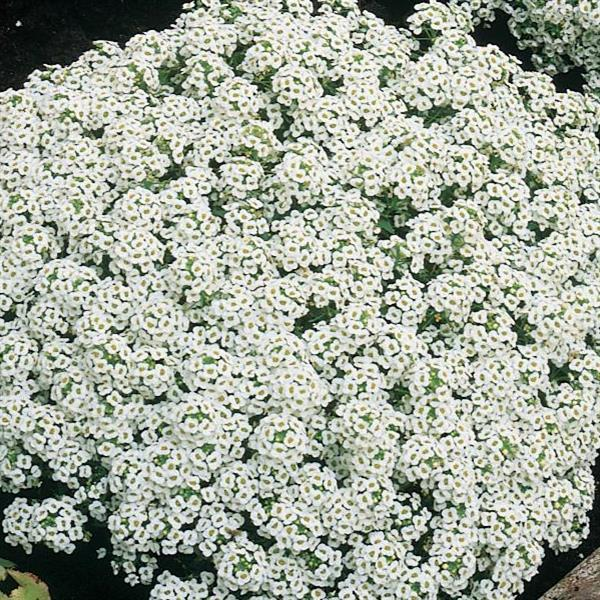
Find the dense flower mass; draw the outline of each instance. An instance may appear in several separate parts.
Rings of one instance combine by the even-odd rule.
[[[309,0],[195,0],[171,29],[135,36],[123,47],[103,41],[69,67],[34,72],[23,90],[0,93],[0,488],[17,496],[2,520],[7,541],[30,549],[34,543],[69,552],[101,526],[109,530],[111,563],[131,584],[153,583],[151,600],[324,600],[513,599],[536,571],[547,544],[556,551],[575,547],[586,534],[594,486],[590,468],[600,444],[598,405],[600,386],[600,195],[599,106],[592,97],[556,92],[548,75],[523,72],[516,61],[494,48],[475,45],[469,11],[435,1],[418,7],[406,30],[392,28],[347,0],[325,0],[317,11]]]
[[[509,15],[508,26],[522,49],[529,48],[534,51],[533,58],[534,64],[552,74],[567,71],[574,67],[581,67],[587,84],[586,90],[600,98],[600,2],[596,0],[553,0],[549,1],[529,0],[458,0],[473,11],[477,18],[486,21],[495,19],[495,10],[500,10]]]

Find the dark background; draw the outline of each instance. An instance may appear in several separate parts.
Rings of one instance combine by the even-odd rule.
[[[184,0],[0,0],[0,90],[8,88],[21,86],[30,72],[44,64],[67,64],[91,47],[92,42],[99,39],[107,39],[123,42],[134,34],[153,29],[160,30],[173,22],[180,12]],[[507,52],[520,57],[526,69],[532,68],[529,53],[519,51],[507,28],[506,19],[500,16],[490,29],[481,28],[475,37],[482,43],[494,43]],[[391,24],[402,24],[404,17],[409,14],[416,2],[412,0],[361,0],[361,5]],[[581,89],[582,80],[579,72],[574,71],[566,75],[558,75],[555,80],[559,89]],[[15,26],[18,20],[23,24],[19,27]]]
[[[173,22],[180,12],[183,0],[0,0],[0,90],[20,87],[31,71],[45,64],[67,64],[91,47],[93,40],[104,39],[125,42],[131,35],[152,29],[159,30]],[[96,548],[109,544],[105,534],[99,531],[90,544],[81,544],[73,556],[58,554],[46,549],[36,549],[31,556],[0,541],[0,557],[14,560],[20,569],[36,573],[49,585],[53,600],[147,600],[149,589],[142,587],[132,588],[113,576],[108,561],[96,559]],[[591,518],[592,530],[590,535],[578,550],[556,556],[549,552],[539,573],[528,585],[520,600],[536,600],[590,553],[600,545],[600,506],[597,498]],[[532,69],[529,53],[519,51],[507,28],[506,18],[499,17],[490,29],[480,28],[475,35],[481,44],[491,43],[521,59],[525,68]],[[391,24],[401,24],[416,2],[397,0],[381,0],[377,2],[364,0],[361,5]],[[581,90],[582,80],[579,71],[554,77],[559,90]],[[10,497],[0,494],[0,511],[11,501]],[[600,464],[595,467],[596,481],[600,481]]]

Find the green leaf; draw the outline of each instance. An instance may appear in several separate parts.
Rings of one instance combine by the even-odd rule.
[[[0,582],[4,581],[6,579],[7,575],[7,569],[16,566],[12,562],[4,559],[0,559]],[[5,596],[1,593],[0,594],[0,600],[2,600]]]
[[[383,230],[391,234],[393,234],[395,230],[395,229],[393,225],[389,220],[384,217],[381,217],[378,223],[378,227]]]
[[[0,595],[0,600],[51,600],[48,588],[38,577],[30,573],[23,573],[10,569],[7,571],[12,578],[20,587],[12,591],[10,596]]]

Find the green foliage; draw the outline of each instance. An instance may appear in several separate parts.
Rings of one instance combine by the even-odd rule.
[[[30,573],[25,573],[13,570],[14,564],[9,561],[0,559],[0,582],[5,581],[8,575],[19,586],[11,591],[10,595],[0,592],[0,600],[51,600],[48,588],[38,577]]]
[[[296,320],[295,328],[294,330],[297,335],[301,335],[305,330],[314,328],[319,322],[331,320],[338,312],[337,308],[333,302],[331,302],[325,306],[311,306],[306,314],[300,318]]]

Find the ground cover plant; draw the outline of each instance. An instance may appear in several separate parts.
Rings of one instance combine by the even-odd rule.
[[[7,541],[29,550],[35,543],[70,553],[89,539],[91,528],[106,527],[113,566],[130,584],[152,584],[152,600],[218,598],[417,598],[506,599],[515,597],[542,561],[544,544],[561,551],[576,546],[586,534],[593,493],[591,467],[598,448],[599,212],[598,104],[591,96],[556,92],[548,75],[528,73],[496,48],[475,45],[468,11],[436,2],[420,6],[406,30],[389,27],[348,0],[324,2],[319,9],[304,1],[205,2],[191,3],[172,29],[135,36],[124,48],[104,41],[69,67],[35,72],[23,90],[0,93],[2,168],[0,199],[0,486],[16,496],[1,522]],[[178,559],[178,570],[159,567],[164,556]]]
[[[551,74],[568,71],[576,67],[582,68],[587,83],[586,90],[600,98],[600,3],[596,0],[553,0],[549,2],[533,0],[464,0],[466,5],[471,9],[478,19],[488,22],[494,20],[499,10],[509,15],[509,26],[521,48],[528,48],[534,50],[533,59],[535,65]]]

